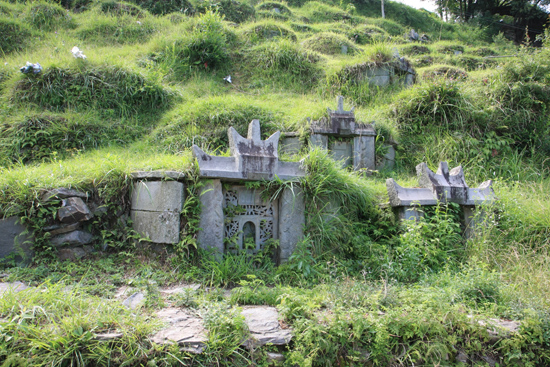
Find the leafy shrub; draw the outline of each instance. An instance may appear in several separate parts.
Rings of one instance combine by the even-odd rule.
[[[451,204],[447,206],[438,205],[432,210],[427,209],[419,221],[410,220],[405,222],[404,230],[399,239],[399,243],[395,247],[392,261],[386,265],[388,275],[402,281],[416,281],[422,274],[440,271],[449,266],[457,265],[464,253],[464,248],[460,224],[460,206]]]
[[[456,52],[463,53],[464,51],[464,47],[460,45],[453,44],[451,45],[446,45],[440,46],[437,48],[438,52],[445,54],[453,54],[458,53]]]
[[[121,1],[109,0],[105,0],[100,3],[100,10],[104,13],[111,14],[117,16],[125,15],[136,16],[141,18],[146,14],[140,7],[130,3]]]
[[[359,50],[353,44],[343,36],[335,33],[329,32],[324,32],[312,36],[303,41],[303,46],[312,50],[323,54],[332,55],[341,54],[344,47],[347,48],[347,54],[356,54]]]
[[[294,43],[284,39],[279,41],[262,44],[250,50],[250,63],[255,66],[255,69],[265,70],[270,75],[279,79],[284,78],[281,74],[281,72],[289,75],[289,82],[295,82],[309,86],[319,77],[320,69],[315,65],[319,60],[319,56],[313,53],[304,50]]]
[[[247,100],[231,100],[221,97],[198,100],[194,105],[182,105],[167,114],[152,133],[151,139],[159,146],[171,152],[180,152],[195,144],[205,149],[224,149],[228,147],[227,129],[230,125],[245,136],[248,124],[254,119],[261,119],[264,138],[276,131],[276,123],[282,122],[282,116],[264,108],[255,105]]]
[[[490,48],[485,47],[481,47],[472,50],[471,53],[477,56],[485,57],[488,56],[495,56],[499,54],[494,50]]]
[[[425,46],[418,45],[412,44],[414,45],[407,45],[402,47],[401,49],[401,53],[405,55],[411,56],[427,54],[431,53],[429,48]]]
[[[227,32],[221,17],[218,13],[209,11],[200,15],[191,33],[185,37],[177,39],[174,41],[165,40],[159,46],[159,51],[153,54],[151,58],[165,68],[169,72],[178,79],[186,78],[193,70],[214,70],[227,68],[229,60]]]
[[[452,82],[447,80],[437,79],[430,83],[424,83],[403,91],[396,97],[396,101],[393,107],[393,114],[397,123],[405,132],[416,133],[420,133],[429,128],[434,129],[442,128],[452,130],[462,130],[471,118],[471,109],[468,108],[471,103],[461,92],[456,82]]]
[[[0,38],[0,51],[3,56],[13,52],[23,50],[27,45],[31,43],[34,33],[27,25],[17,20],[8,19],[7,17],[0,15],[0,34],[2,35]]]
[[[285,38],[293,41],[297,40],[296,34],[284,24],[272,21],[266,20],[251,24],[243,29],[243,33],[251,42],[255,43],[276,38]]]
[[[464,68],[468,71],[470,71],[482,69],[486,69],[495,65],[496,61],[492,60],[476,57],[465,55],[459,55],[461,56],[452,57],[446,60],[447,63]]]
[[[159,85],[148,80],[141,75],[116,66],[95,66],[88,64],[83,68],[63,68],[54,66],[47,68],[40,74],[24,76],[15,84],[11,97],[14,102],[25,105],[29,103],[54,111],[61,111],[67,109],[73,109],[80,111],[94,109],[108,115],[128,115],[139,112],[156,111],[167,107],[170,100],[170,94]]]
[[[74,23],[71,17],[65,9],[59,5],[41,0],[41,1],[32,2],[28,4],[23,16],[23,20],[27,23],[38,29],[47,31],[61,27],[64,28],[69,27],[73,27]]]
[[[412,64],[417,67],[423,67],[432,65],[434,62],[434,57],[427,55],[414,59],[412,59]]]
[[[40,161],[52,158],[61,158],[75,154],[81,151],[106,145],[112,143],[120,144],[134,140],[141,133],[140,129],[128,124],[123,126],[118,124],[110,125],[103,121],[99,123],[95,121],[88,115],[60,115],[44,113],[30,116],[21,121],[5,122],[0,125],[1,136],[0,141],[0,150],[5,160],[18,161],[25,163],[32,161]]]
[[[164,0],[160,1],[156,0],[129,0],[144,9],[147,9],[151,14],[158,15],[162,15],[170,13],[175,12],[183,13],[189,15],[194,14],[195,11],[194,8],[189,0]]]
[[[161,25],[158,20],[151,17],[140,18],[140,21],[129,15],[113,16],[97,14],[95,17],[87,17],[77,31],[77,36],[84,41],[88,41],[103,45],[120,44],[130,44],[140,42],[144,42],[160,29]]]
[[[289,20],[290,19],[289,15],[285,14],[277,13],[273,11],[258,10],[256,13],[256,17],[259,19],[272,19],[276,21],[280,21],[285,22]]]
[[[350,38],[360,45],[369,44],[386,41],[389,37],[386,31],[376,26],[368,25],[365,25],[354,28]]]
[[[306,24],[292,22],[291,24],[290,22],[290,26],[294,31],[299,32],[305,33],[314,32],[314,29],[310,26]]]
[[[256,5],[256,10],[272,11],[275,9],[279,10],[280,14],[291,15],[292,15],[292,11],[284,4],[279,2],[267,1]]]
[[[378,27],[379,27],[384,30],[389,34],[392,36],[400,36],[404,34],[405,34],[405,29],[403,26],[396,22],[392,20],[388,19],[377,18],[373,19],[369,18],[368,22],[373,24]]]
[[[443,78],[451,80],[457,80],[466,79],[469,75],[462,69],[444,65],[440,65],[438,66],[434,66],[427,69],[423,71],[422,76],[424,80],[432,80],[438,78]]]
[[[196,8],[198,12],[203,13],[213,10],[223,16],[225,20],[236,23],[243,23],[255,16],[255,9],[250,5],[234,0],[223,0],[219,1],[211,0],[204,0],[197,4]]]
[[[351,16],[348,12],[344,11],[337,7],[329,5],[328,4],[316,1],[308,1],[301,9],[301,10],[311,22],[317,23],[320,22],[335,22],[345,20],[350,20]]]

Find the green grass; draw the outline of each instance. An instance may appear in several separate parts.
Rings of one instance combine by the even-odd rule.
[[[540,49],[517,48],[500,35],[466,25],[445,23],[430,14],[386,1],[386,19],[379,18],[380,1],[347,3],[293,0],[288,2],[232,1],[213,2],[133,0],[129,1],[0,2],[0,217],[19,216],[32,225],[41,224],[39,216],[53,211],[38,200],[44,189],[67,187],[85,190],[111,206],[94,228],[96,253],[75,263],[54,261],[43,254],[27,267],[17,267],[9,258],[0,265],[10,281],[21,280],[41,287],[36,290],[4,296],[0,301],[1,364],[54,365],[178,365],[267,365],[264,349],[250,353],[238,346],[246,331],[237,307],[252,304],[274,305],[294,331],[294,342],[284,351],[288,365],[312,366],[359,365],[456,365],[457,352],[465,352],[473,365],[489,355],[503,365],[548,365],[549,233],[548,109],[550,105],[548,45]],[[353,106],[358,122],[374,122],[380,141],[398,143],[396,168],[366,175],[343,170],[323,152],[306,150],[291,159],[302,160],[309,175],[302,181],[307,207],[306,235],[288,262],[276,268],[268,257],[233,254],[222,259],[195,250],[189,241],[155,254],[138,242],[116,210],[129,206],[130,173],[137,170],[181,170],[193,177],[195,170],[190,148],[194,143],[215,154],[227,154],[227,127],[232,126],[245,136],[250,120],[260,118],[264,138],[278,130],[308,135],[309,121],[326,117],[326,107],[335,108],[335,96],[344,95],[346,110]],[[492,178],[498,202],[486,209],[487,223],[474,238],[463,240],[461,212],[453,206],[427,209],[425,221],[400,225],[388,207],[385,179],[391,177],[407,188],[417,186],[414,167],[424,161],[434,170],[440,161],[463,166],[470,188]],[[152,346],[147,337],[160,325],[151,313],[160,306],[173,305],[189,307],[203,315],[210,329],[206,355],[193,356],[174,347]],[[372,66],[393,66],[394,48],[411,60],[418,77],[415,86],[374,87],[360,77]],[[467,316],[522,320],[521,332],[494,345],[483,327]],[[133,316],[112,299],[116,288],[128,284],[149,294],[146,307]],[[195,281],[204,288],[173,298],[160,298],[157,287]],[[93,333],[120,330],[124,338],[109,344],[93,340]],[[39,62],[44,68],[39,75],[23,75],[17,70],[27,62]],[[427,43],[410,43],[405,37],[411,28],[430,37]],[[73,59],[71,49],[78,45],[88,59]],[[270,183],[271,193],[297,183]],[[189,195],[196,200],[197,186],[189,185]],[[486,56],[518,56],[488,60]],[[222,287],[235,288],[225,297]],[[222,79],[231,74],[231,85]]]

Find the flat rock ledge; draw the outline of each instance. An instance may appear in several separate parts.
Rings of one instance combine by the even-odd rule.
[[[207,339],[207,331],[204,327],[202,318],[187,309],[171,308],[167,308],[157,312],[157,317],[164,321],[168,326],[155,334],[151,339],[154,343],[161,344],[178,344],[185,350],[194,353],[199,354],[203,352],[206,346]],[[278,319],[278,313],[275,307],[261,306],[244,306],[242,314],[249,329],[250,336],[242,345],[250,350],[267,344],[278,345],[287,345],[290,341],[292,337],[292,330],[288,328],[284,330],[281,326]]]
[[[203,353],[207,339],[206,332],[203,326],[203,322],[201,318],[192,314],[188,309],[168,308],[157,312],[157,316],[170,326],[156,333],[151,339],[154,343],[161,344],[177,344],[183,347],[184,350],[198,354]]]

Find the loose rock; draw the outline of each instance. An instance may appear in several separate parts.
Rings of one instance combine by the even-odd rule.
[[[82,246],[91,243],[93,238],[92,234],[84,231],[79,230],[60,235],[52,238],[50,243],[54,246],[60,246],[65,244],[70,245]]]
[[[184,350],[194,353],[199,354],[203,352],[207,339],[203,324],[202,319],[192,314],[188,311],[174,308],[168,308],[158,311],[157,316],[170,325],[166,328],[161,330],[153,336],[151,340],[158,344],[166,344],[175,343],[184,347]]]
[[[278,320],[278,313],[275,307],[261,306],[250,306],[243,309],[242,314],[249,329],[251,337],[242,344],[248,348],[255,348],[269,343],[275,345],[287,345],[292,338],[291,329],[282,329]]]
[[[10,290],[16,293],[26,289],[29,287],[25,285],[25,284],[19,281],[15,281],[17,282],[7,283],[0,283],[0,296],[4,294],[6,292]]]
[[[52,199],[53,198],[65,199],[71,197],[77,197],[85,199],[89,196],[87,194],[79,191],[65,188],[57,188],[59,189],[55,189],[47,191],[43,194],[42,193],[41,200],[43,201],[47,201]]]
[[[71,197],[64,200],[63,207],[58,210],[58,217],[61,222],[66,223],[73,223],[85,221],[91,219],[93,215],[87,206],[81,198],[77,197]]]
[[[125,300],[122,304],[126,307],[133,310],[137,308],[142,305],[145,301],[145,296],[144,294],[140,292],[136,292]]]

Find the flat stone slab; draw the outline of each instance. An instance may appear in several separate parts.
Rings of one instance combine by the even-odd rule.
[[[154,180],[171,179],[176,180],[183,179],[186,177],[185,173],[177,171],[137,171],[130,174],[133,179],[143,179]]]
[[[11,290],[12,291],[16,293],[19,292],[28,288],[28,286],[23,283],[19,281],[14,281],[16,282],[6,283],[0,283],[0,296],[4,294],[6,292]]]
[[[199,284],[189,284],[187,285],[183,285],[171,288],[164,288],[160,289],[160,293],[166,295],[171,295],[184,293],[187,290],[197,290],[202,286]]]
[[[146,211],[159,212],[170,211],[179,213],[183,206],[184,198],[184,187],[183,183],[174,181],[155,181],[149,182],[145,181],[141,181],[135,184],[131,199],[131,208],[135,211]]]
[[[47,201],[55,197],[55,198],[64,199],[71,197],[78,197],[83,199],[87,199],[89,197],[86,193],[71,189],[63,188],[56,188],[58,189],[49,190],[43,193],[41,197],[42,202],[43,201]]]
[[[145,301],[145,296],[144,294],[140,292],[136,292],[126,299],[122,304],[126,307],[133,310],[137,308],[142,305]]]
[[[265,306],[247,306],[243,308],[242,314],[249,329],[250,333],[250,338],[242,344],[248,348],[254,348],[265,345],[269,343],[275,345],[287,345],[290,341],[292,337],[292,329],[282,329],[278,319],[278,312],[275,307]]]
[[[189,311],[184,309],[172,308],[166,308],[157,312],[157,316],[170,326],[161,330],[154,335],[151,339],[154,343],[161,344],[177,344],[184,347],[187,351],[199,354],[204,350],[207,338],[202,319]]]

